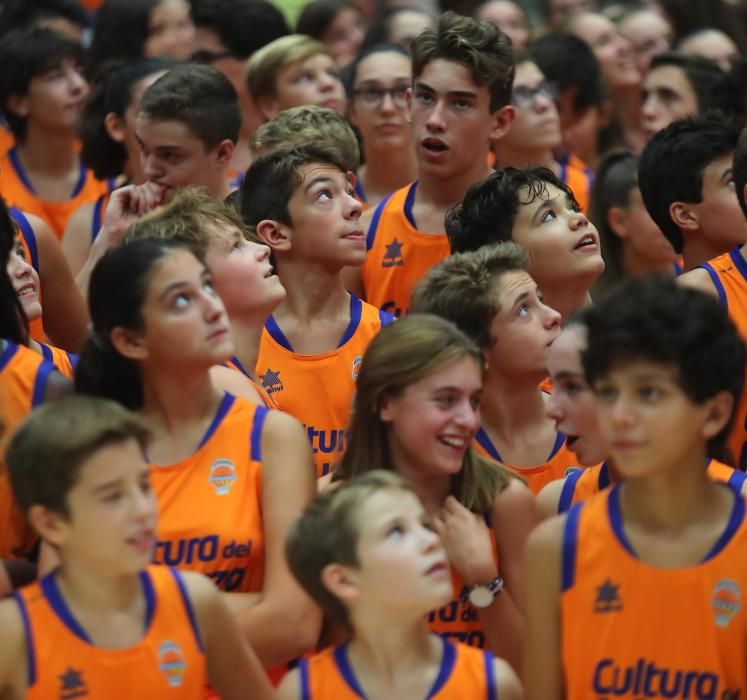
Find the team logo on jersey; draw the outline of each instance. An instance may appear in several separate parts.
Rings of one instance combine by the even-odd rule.
[[[68,667],[63,674],[59,676],[60,681],[59,700],[72,700],[82,697],[89,695],[89,691],[83,677],[83,671],[74,669],[72,667]]]
[[[234,465],[230,460],[224,459],[219,459],[212,463],[210,470],[210,475],[209,480],[215,489],[217,495],[225,495],[229,494],[233,485],[237,478],[236,470]]]
[[[183,652],[178,645],[170,641],[165,641],[158,647],[158,665],[159,669],[164,675],[169,687],[176,688],[182,686],[186,665]]]
[[[576,466],[569,466],[565,471],[563,477],[567,477],[575,472],[577,472],[582,471],[582,467]]]
[[[594,608],[594,613],[605,613],[618,611],[623,608],[622,600],[619,595],[619,585],[613,583],[607,578],[601,585],[597,587],[597,593]]]
[[[282,381],[279,375],[280,371],[274,371],[268,368],[264,374],[259,376],[262,383],[262,386],[269,395],[279,391],[283,391],[284,387]]]
[[[382,268],[388,268],[398,266],[403,266],[404,260],[402,253],[402,245],[396,238],[390,243],[385,245],[386,249],[382,259]]]
[[[721,627],[727,627],[741,609],[741,605],[740,601],[741,593],[739,586],[735,581],[728,579],[722,579],[715,585],[712,600],[716,626]]]
[[[362,356],[358,355],[353,361],[352,368],[352,375],[353,379],[357,379],[359,374],[361,363],[362,365]]]

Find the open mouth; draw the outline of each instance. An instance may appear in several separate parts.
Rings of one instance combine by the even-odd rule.
[[[574,250],[584,249],[590,247],[597,247],[596,239],[592,234],[588,234],[582,238],[575,247]]]
[[[438,139],[432,138],[425,138],[421,143],[422,147],[427,151],[434,154],[439,154],[444,152],[449,149],[445,143]]]
[[[467,437],[451,436],[439,436],[437,440],[443,444],[454,449],[461,450],[466,449],[469,443],[469,439]]]

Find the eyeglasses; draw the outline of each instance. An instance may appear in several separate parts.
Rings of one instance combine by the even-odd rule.
[[[354,90],[353,95],[360,101],[363,106],[373,109],[381,106],[386,95],[389,95],[395,107],[399,109],[406,109],[406,96],[409,86],[398,86],[391,88],[385,88],[367,87]]]
[[[557,98],[559,93],[558,84],[552,81],[544,81],[535,87],[522,86],[514,87],[512,94],[512,100],[514,105],[520,109],[528,109],[532,107],[537,97],[542,96],[549,100],[553,101]]]
[[[199,50],[192,54],[190,59],[193,63],[209,65],[224,58],[235,57],[233,53],[229,51],[217,52],[206,50]]]

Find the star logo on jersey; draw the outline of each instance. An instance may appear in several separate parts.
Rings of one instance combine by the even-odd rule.
[[[723,579],[715,584],[712,600],[712,604],[714,611],[714,620],[717,627],[728,627],[732,620],[741,609],[741,592],[739,586],[735,581],[728,579]]]
[[[578,472],[582,470],[582,467],[576,466],[569,466],[565,471],[563,475],[564,478],[567,477],[575,472]]]
[[[262,383],[262,387],[266,390],[268,394],[272,394],[276,392],[283,391],[284,387],[281,379],[279,371],[274,371],[268,368],[264,374],[259,376]]]
[[[618,611],[622,609],[622,601],[619,595],[619,586],[607,579],[601,585],[597,587],[597,594],[593,612],[600,613],[605,613]]]
[[[362,356],[359,355],[354,358],[352,366],[352,375],[353,379],[357,379],[359,375],[360,367],[362,363]]]
[[[68,667],[63,674],[59,676],[60,682],[59,700],[71,700],[86,696],[90,693],[83,678],[83,671],[74,669],[72,667]]]
[[[216,494],[220,496],[229,494],[233,485],[237,478],[236,469],[234,465],[230,460],[224,459],[219,459],[212,463],[210,470],[210,475],[209,480],[216,492]]]
[[[168,686],[172,688],[177,688],[182,686],[186,664],[182,650],[178,645],[170,641],[165,641],[158,647],[158,668],[165,676]]]
[[[385,244],[386,248],[382,261],[382,267],[386,268],[398,266],[403,266],[404,262],[402,251],[402,244],[395,238],[391,243]]]

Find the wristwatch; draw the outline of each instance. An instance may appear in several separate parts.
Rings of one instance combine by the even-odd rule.
[[[502,591],[504,587],[504,582],[501,576],[499,575],[486,585],[477,584],[463,593],[464,603],[467,599],[475,608],[486,608],[490,606]]]

